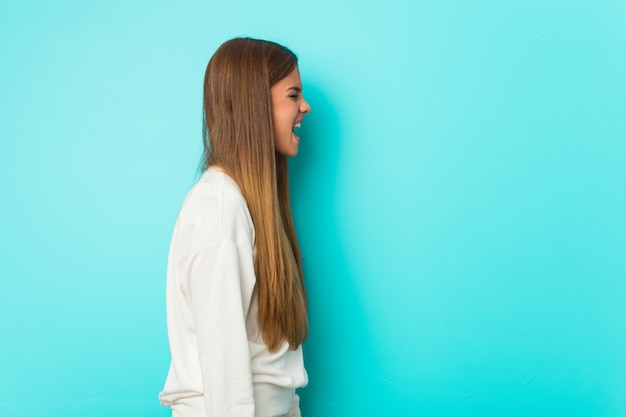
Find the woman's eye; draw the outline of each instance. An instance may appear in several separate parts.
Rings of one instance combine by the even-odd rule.
[[[296,94],[294,95],[290,95],[288,96],[292,99],[297,99],[298,97],[298,95]]]

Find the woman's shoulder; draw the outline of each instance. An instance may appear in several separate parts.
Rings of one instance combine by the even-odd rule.
[[[230,240],[247,246],[254,241],[254,229],[251,217],[245,199],[235,181],[227,174],[218,168],[208,168],[188,193],[183,204],[178,221],[180,226],[186,225],[185,229],[194,228],[193,234],[198,234],[201,239],[206,242],[221,240]]]
[[[245,204],[245,200],[237,184],[227,173],[216,167],[209,167],[202,175],[190,192],[191,195],[194,191],[207,197],[220,198],[230,203]]]

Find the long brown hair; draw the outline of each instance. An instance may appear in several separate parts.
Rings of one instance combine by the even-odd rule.
[[[204,150],[203,168],[218,166],[228,173],[239,186],[246,201],[254,224],[256,253],[255,264],[259,307],[258,322],[265,343],[271,351],[276,351],[282,341],[286,340],[293,349],[303,343],[308,333],[307,300],[304,284],[300,249],[297,241],[290,204],[287,159],[275,151],[270,88],[293,71],[297,64],[297,57],[291,50],[272,42],[247,38],[236,38],[222,44],[211,58],[205,74],[204,95],[204,121],[203,128]]]

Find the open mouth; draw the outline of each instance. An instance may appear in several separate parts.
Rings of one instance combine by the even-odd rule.
[[[299,122],[295,124],[292,129],[292,132],[296,140],[299,142],[300,138],[298,136],[295,132],[296,129],[300,128],[301,124],[301,122]]]

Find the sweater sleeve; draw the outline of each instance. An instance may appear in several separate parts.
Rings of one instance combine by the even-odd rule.
[[[207,417],[255,417],[255,406],[250,357],[246,328],[246,319],[250,305],[255,282],[253,254],[229,240],[221,240],[201,249],[192,256],[188,278],[187,289],[197,340],[198,352]]]

